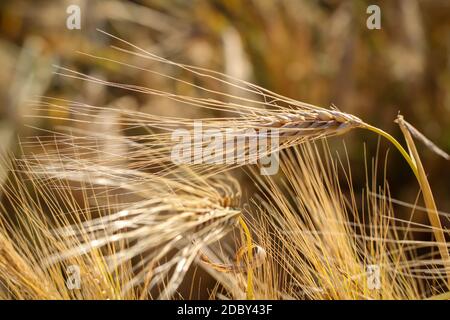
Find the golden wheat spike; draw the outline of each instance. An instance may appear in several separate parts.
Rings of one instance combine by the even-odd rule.
[[[35,108],[42,113],[36,117],[64,120],[70,128],[58,133],[58,139],[63,142],[68,142],[66,148],[82,148],[84,157],[98,152],[98,147],[106,137],[95,129],[99,124],[118,126],[127,137],[125,145],[128,150],[127,155],[129,169],[145,170],[150,169],[161,175],[177,170],[177,161],[189,166],[201,175],[211,175],[246,164],[253,164],[284,149],[301,143],[344,133],[354,128],[365,126],[363,121],[355,116],[334,109],[326,109],[294,100],[275,93],[251,83],[231,77],[222,73],[174,62],[155,55],[137,46],[115,36],[99,30],[107,36],[123,45],[124,48],[112,47],[127,55],[131,55],[141,60],[143,65],[87,54],[90,59],[99,60],[144,72],[191,87],[198,94],[190,96],[124,83],[114,82],[102,79],[63,67],[57,67],[56,74],[105,86],[122,89],[124,92],[144,94],[168,101],[180,108],[199,108],[205,113],[210,113],[211,117],[198,118],[170,117],[127,110],[89,105],[85,103],[60,99],[44,98],[35,103]],[[197,84],[146,67],[150,61],[189,73],[205,84]],[[188,155],[174,159],[174,151],[178,148],[190,150]],[[117,146],[124,142],[123,138],[108,137],[109,145]],[[195,137],[198,133],[197,127],[199,123],[204,131],[200,132],[207,138],[199,140]],[[101,150],[100,154],[110,159],[114,154],[109,150]],[[117,115],[108,120],[104,117],[105,109]],[[73,129],[78,125],[87,125],[94,129]],[[190,141],[184,140],[180,133],[193,137]],[[233,87],[233,95],[228,92],[229,87]],[[204,154],[203,150],[210,150],[209,154]],[[51,110],[51,114],[45,114],[47,110]],[[135,133],[140,128],[141,134]],[[268,144],[263,146],[261,140]],[[215,139],[219,135],[221,140]],[[216,117],[218,111],[220,118]]]
[[[111,281],[117,281],[120,285],[113,290],[115,298],[128,296],[138,288],[145,297],[158,288],[160,298],[169,298],[173,296],[191,265],[201,257],[206,247],[224,237],[237,222],[241,212],[239,208],[241,192],[238,182],[229,175],[220,175],[207,180],[185,168],[185,182],[146,173],[96,165],[82,160],[61,158],[59,162],[42,162],[36,157],[33,161],[21,159],[14,171],[17,176],[14,182],[30,183],[40,198],[40,206],[29,208],[35,200],[26,193],[17,205],[16,209],[24,223],[32,223],[47,206],[56,222],[44,227],[47,239],[43,236],[38,237],[45,247],[43,253],[36,248],[39,258],[37,263],[45,270],[52,270],[73,261],[85,261],[86,257],[99,256],[103,273],[112,277]],[[13,199],[26,191],[20,183],[15,189],[5,190],[5,195]],[[83,201],[87,207],[82,209],[71,193],[83,192]],[[131,267],[122,279],[116,279],[114,275],[127,266]],[[203,267],[214,267],[215,263],[207,263]],[[1,254],[1,258],[9,256]]]

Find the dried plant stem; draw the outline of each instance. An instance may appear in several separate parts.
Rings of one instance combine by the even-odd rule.
[[[396,121],[399,125],[405,138],[412,158],[416,165],[418,181],[422,190],[424,201],[427,208],[428,216],[433,228],[434,235],[437,241],[437,245],[447,273],[447,283],[450,289],[450,259],[446,243],[445,236],[443,231],[435,201],[427,178],[416,147],[410,132],[404,122],[403,116],[399,115]]]
[[[247,225],[242,217],[239,217],[239,222],[244,232],[246,237],[247,249],[248,262],[247,275],[247,288],[246,295],[248,300],[254,300],[253,281],[252,259],[252,237],[249,229]]]
[[[414,160],[395,138],[393,136],[386,132],[376,127],[372,126],[368,124],[364,124],[363,128],[367,129],[376,133],[386,138],[387,139],[397,148],[408,163],[415,175],[418,181],[420,182],[419,173]]]

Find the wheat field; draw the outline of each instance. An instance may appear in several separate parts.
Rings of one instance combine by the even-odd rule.
[[[329,11],[320,5],[285,1],[254,5],[246,15],[240,16],[248,3],[204,2],[188,5],[118,1],[94,1],[96,12],[104,12],[108,23],[99,24],[101,17],[89,17],[88,38],[69,31],[62,32],[63,44],[54,46],[61,56],[45,55],[46,42],[38,37],[28,39],[20,56],[16,78],[9,90],[11,108],[15,108],[2,133],[0,203],[0,300],[143,300],[154,299],[383,300],[450,299],[449,213],[445,213],[448,159],[444,140],[424,129],[427,121],[408,111],[389,113],[389,125],[377,120],[370,108],[357,110],[354,101],[347,105],[319,99],[329,93],[331,101],[346,102],[346,47],[337,46],[351,28],[343,22],[349,16],[356,25],[358,6],[328,4],[335,9],[328,26],[335,26],[335,32],[319,31],[330,44],[327,72],[343,68],[334,75],[344,78],[332,84],[302,76],[302,66],[297,66],[297,77],[287,81],[276,57],[260,56],[253,45],[257,35],[282,47],[289,43],[289,23],[295,21],[312,35]],[[419,1],[411,1],[413,8],[400,6],[408,30],[408,18],[417,22],[423,10],[436,10]],[[417,64],[406,62],[404,68],[395,69],[398,82],[412,76],[422,79]],[[321,64],[311,48],[304,47],[298,46],[304,66]],[[303,80],[310,103],[290,97]],[[297,20],[289,10],[308,10],[312,20]],[[200,17],[205,18],[208,28],[196,30]],[[221,45],[209,45],[210,38],[219,35]],[[270,38],[269,25],[280,38]],[[252,25],[254,33],[240,29]],[[57,41],[50,30],[49,43]],[[150,32],[139,36],[140,27]],[[40,10],[57,10],[50,5]]]

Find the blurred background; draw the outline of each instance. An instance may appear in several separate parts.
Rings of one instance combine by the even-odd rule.
[[[399,111],[411,123],[444,150],[450,153],[450,0],[373,1],[301,0],[256,1],[218,0],[204,1],[160,0],[137,1],[95,0],[84,1],[2,0],[0,4],[0,136],[1,150],[19,152],[17,140],[21,137],[39,134],[33,127],[52,129],[63,120],[42,120],[24,117],[35,112],[29,108],[29,101],[45,96],[74,100],[98,106],[119,106],[140,111],[192,116],[197,110],[178,110],[169,103],[156,97],[98,85],[57,75],[53,65],[68,67],[102,79],[154,88],[180,94],[193,94],[193,88],[139,70],[88,58],[76,52],[85,52],[116,59],[122,54],[109,48],[114,41],[95,30],[102,29],[168,59],[223,72],[255,83],[276,92],[311,104],[327,107],[333,104],[343,111],[354,114],[369,123],[391,133],[402,141],[400,130],[393,121]],[[380,161],[390,147],[388,177],[393,197],[413,203],[418,191],[417,183],[404,161],[388,143],[381,141]],[[417,143],[440,210],[450,212],[450,164]],[[368,160],[376,154],[378,138],[370,133],[355,130],[345,138],[357,191],[364,186],[364,144],[368,151]],[[369,30],[366,25],[367,7],[376,3],[381,9],[381,30]],[[66,29],[67,7],[73,4],[81,7],[81,30]],[[144,69],[148,63],[155,71],[165,67],[152,62],[139,60]],[[178,73],[177,77],[191,81],[189,74]],[[342,146],[341,138],[335,138],[336,145]],[[124,56],[131,62],[136,58]]]

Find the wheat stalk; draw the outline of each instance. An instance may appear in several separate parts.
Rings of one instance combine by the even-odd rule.
[[[399,125],[405,137],[412,159],[414,159],[414,163],[418,173],[418,180],[422,191],[425,204],[427,208],[427,213],[431,224],[434,228],[434,235],[438,243],[438,247],[443,263],[447,270],[447,285],[450,290],[450,257],[445,236],[439,216],[436,204],[423,165],[421,161],[416,147],[411,135],[411,132],[425,141],[428,146],[431,146],[433,151],[439,150],[441,155],[445,155],[448,156],[435,146],[406,121],[401,115],[398,115],[396,121]]]

